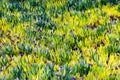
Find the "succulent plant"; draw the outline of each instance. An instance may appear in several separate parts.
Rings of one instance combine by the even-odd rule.
[[[25,79],[32,80],[84,80],[82,79],[89,80],[98,80],[96,79],[105,80],[113,79],[120,80],[119,72],[120,64],[119,65],[120,47],[119,45],[120,41],[120,13],[119,0],[0,0],[0,80],[27,80]]]

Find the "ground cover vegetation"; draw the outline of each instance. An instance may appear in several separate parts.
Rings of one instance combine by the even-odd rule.
[[[0,79],[5,80],[15,80],[13,79],[20,80],[119,80],[120,78],[120,4],[120,0],[0,0]]]

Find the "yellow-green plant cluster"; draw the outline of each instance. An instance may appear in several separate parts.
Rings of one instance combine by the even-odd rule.
[[[0,0],[0,80],[12,80],[16,79],[21,80],[27,80],[25,79],[32,80],[119,80],[120,78],[120,9],[119,0]]]

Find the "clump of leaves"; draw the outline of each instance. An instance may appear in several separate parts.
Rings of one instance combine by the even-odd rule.
[[[32,53],[32,49],[33,50],[29,45],[22,44],[19,44],[18,47],[20,52],[28,54]]]
[[[76,68],[75,68],[78,74],[79,72],[80,74],[80,76],[87,75],[91,69],[91,66],[82,59],[81,59],[77,65],[76,63]]]
[[[46,13],[42,13],[42,14],[38,16],[38,22],[36,22],[36,26],[39,27],[50,29],[56,29],[56,25],[55,22],[54,22],[48,17]]]
[[[13,47],[9,46],[7,46],[3,48],[2,51],[3,54],[12,55],[14,54]]]

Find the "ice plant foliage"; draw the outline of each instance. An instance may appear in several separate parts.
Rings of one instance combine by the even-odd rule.
[[[120,80],[120,22],[120,7],[119,0],[0,0],[0,80],[27,80],[25,79],[32,80]]]

